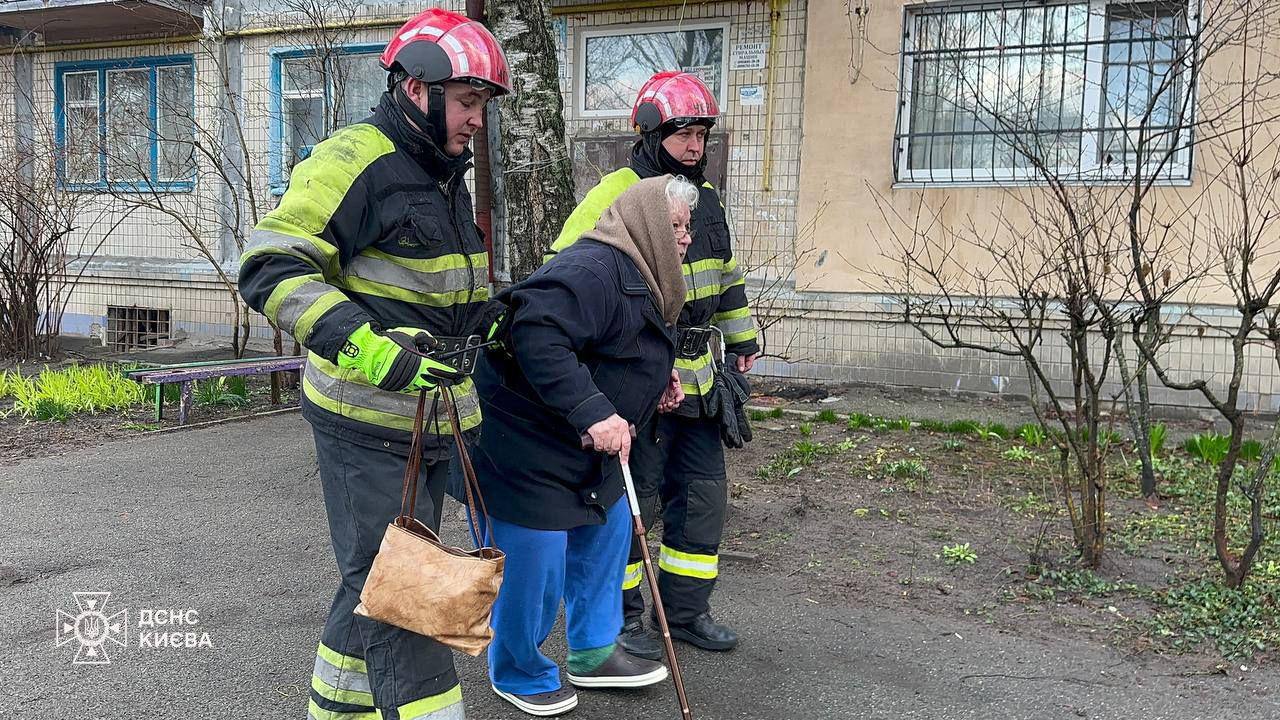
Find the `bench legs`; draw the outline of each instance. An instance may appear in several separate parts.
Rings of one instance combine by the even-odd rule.
[[[181,383],[181,396],[179,410],[178,421],[179,425],[185,425],[188,418],[192,403],[192,381],[186,381]]]
[[[155,389],[154,405],[155,415],[155,422],[160,423],[163,419],[164,386],[161,382],[154,385]]]

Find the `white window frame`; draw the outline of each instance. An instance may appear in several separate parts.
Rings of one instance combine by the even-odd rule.
[[[151,182],[160,182],[158,178],[147,178],[150,164],[140,177],[120,178],[112,178],[112,156],[120,150],[109,147],[111,139],[111,122],[113,110],[118,101],[111,93],[113,76],[134,74],[143,76],[146,96],[145,104],[141,111],[148,119],[148,125],[152,116],[152,108],[154,104],[154,89],[151,82],[152,68],[147,67],[106,69],[105,74],[105,106],[106,112],[102,120],[102,124],[107,142],[105,176],[107,184],[126,184],[141,185]],[[148,164],[152,153],[151,147],[158,142],[155,136],[155,128],[145,128],[148,135]]]
[[[898,119],[899,136],[894,144],[896,176],[893,187],[971,186],[978,187],[996,187],[1043,184],[1043,180],[1035,169],[991,168],[978,173],[973,168],[913,169],[908,166],[914,73],[908,54],[914,47],[915,35],[909,32],[920,12],[935,12],[947,6],[936,3],[904,5],[902,19],[903,35]],[[1086,90],[1082,99],[1081,160],[1077,177],[1068,181],[1075,184],[1120,184],[1131,181],[1121,165],[1107,165],[1101,162],[1100,137],[1103,132],[1106,60],[1107,10],[1109,5],[1119,4],[1122,0],[1081,0],[1062,4],[1088,4],[1087,42],[1084,86]],[[1165,172],[1176,176],[1155,180],[1160,185],[1189,186],[1193,175],[1194,142],[1190,140],[1185,152],[1185,163],[1167,164]],[[1005,9],[1043,6],[1034,0],[968,0],[954,3],[956,7],[989,6]],[[1193,74],[1183,89],[1182,103],[1189,102],[1187,115],[1188,133],[1193,132],[1197,108],[1195,104],[1196,91]],[[1185,21],[1188,35],[1195,37],[1199,29],[1194,0],[1178,0],[1186,3]],[[1158,166],[1148,164],[1143,170],[1153,174]]]
[[[101,113],[101,105],[99,95],[99,70],[81,70],[65,72],[62,76],[62,88],[64,127],[70,128],[71,109],[93,109],[96,115]],[[103,119],[99,117],[95,124],[93,141],[90,147],[93,160],[93,177],[89,179],[71,179],[67,177],[65,165],[59,181],[68,185],[97,184],[102,176],[102,154],[99,145],[101,128],[103,127]],[[78,76],[87,76],[92,78],[92,98],[88,100],[71,100],[69,90],[71,79]],[[66,143],[69,148],[73,141],[67,138]]]
[[[718,29],[722,31],[722,65],[717,96],[722,109],[727,107],[729,99],[729,52],[730,22],[726,20],[690,23],[641,23],[580,30],[576,33],[574,111],[578,118],[624,118],[630,116],[630,106],[623,111],[607,110],[586,110],[586,59],[587,41],[593,38],[625,35],[658,34],[669,32]]]

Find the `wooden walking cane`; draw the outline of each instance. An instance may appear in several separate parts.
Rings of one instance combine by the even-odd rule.
[[[651,592],[652,601],[662,634],[666,653],[682,715],[685,720],[692,720],[692,715],[685,692],[681,671],[676,656],[656,576],[646,538],[646,529],[643,522],[628,462],[620,462],[627,496],[632,515],[634,532],[642,551],[645,576]]]
[[[686,695],[681,672],[676,655],[657,580],[646,538],[646,531],[639,506],[638,499],[628,462],[619,460],[624,482],[625,492],[633,518],[633,531],[642,552],[644,570],[647,583],[651,591],[651,597],[655,612],[663,638],[665,652],[680,706],[683,720],[692,720],[693,716]],[[581,439],[584,449],[594,449],[594,443],[589,435],[583,435]],[[631,429],[632,438],[636,435],[634,425]]]

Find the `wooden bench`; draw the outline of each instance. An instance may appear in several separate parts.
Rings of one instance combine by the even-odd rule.
[[[157,422],[163,419],[164,385],[179,384],[181,388],[178,417],[179,425],[186,425],[192,404],[194,381],[223,377],[257,375],[285,371],[296,371],[302,368],[307,358],[303,356],[268,357],[191,363],[138,369],[127,373],[128,377],[145,385],[154,385],[155,418]]]

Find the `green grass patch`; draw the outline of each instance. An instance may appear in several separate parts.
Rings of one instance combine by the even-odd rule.
[[[1150,633],[1176,651],[1191,651],[1204,643],[1212,643],[1224,657],[1235,659],[1248,657],[1280,648],[1280,562],[1272,560],[1258,564],[1240,589],[1225,588],[1218,576],[1207,576],[1181,581],[1154,597],[1160,609],[1146,623]]]
[[[23,418],[41,421],[65,421],[73,415],[123,409],[144,402],[144,391],[141,385],[123,376],[118,369],[103,365],[82,365],[56,370],[46,369],[37,375],[26,378],[15,373],[4,373],[3,385],[4,397],[12,398],[14,403],[11,413]]]
[[[229,383],[227,378],[217,378],[196,383],[193,395],[197,404],[205,406],[243,407],[249,403],[246,386],[242,378],[231,378],[231,380],[241,380],[238,384]]]

